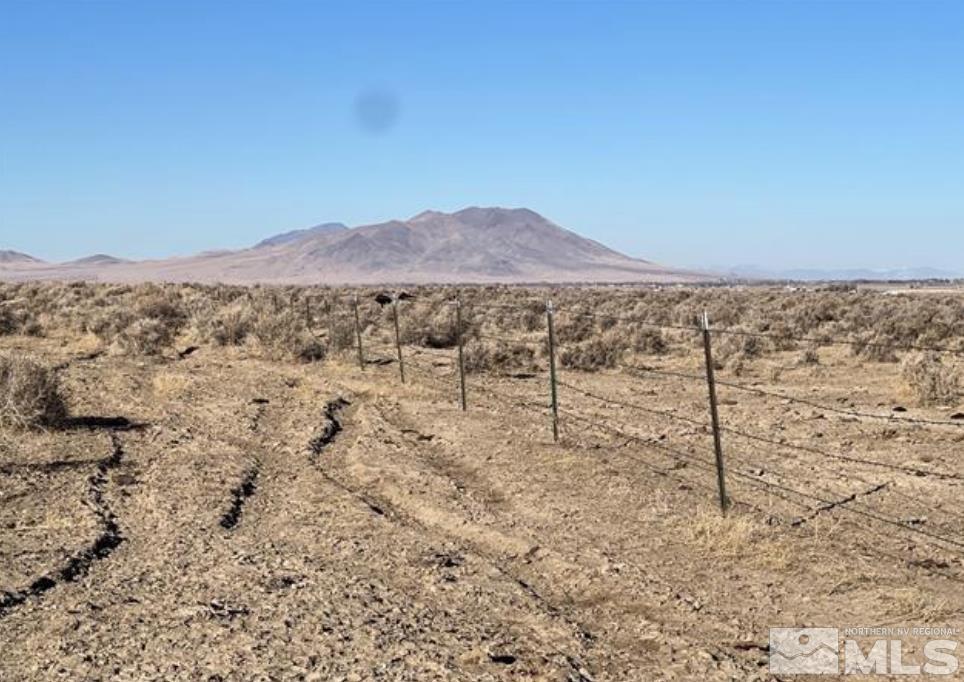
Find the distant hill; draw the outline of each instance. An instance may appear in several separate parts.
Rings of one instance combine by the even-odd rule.
[[[408,219],[350,228],[335,222],[277,235],[245,250],[207,252],[192,257],[136,262],[80,262],[51,266],[20,263],[0,268],[0,278],[95,279],[111,281],[188,281],[242,283],[264,282],[271,283],[374,284],[398,283],[659,282],[696,281],[712,279],[705,274],[663,266],[622,254],[553,223],[532,210],[472,207],[453,213],[426,211]]]
[[[78,259],[65,264],[66,265],[112,265],[132,262],[130,261],[105,254],[97,254],[87,257]]]
[[[0,264],[27,263],[42,263],[42,261],[27,254],[11,250],[0,250]]]

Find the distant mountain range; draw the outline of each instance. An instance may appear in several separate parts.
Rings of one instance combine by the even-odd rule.
[[[938,279],[956,279],[962,277],[962,273],[928,267],[909,267],[889,269],[870,269],[866,268],[834,269],[801,268],[781,270],[752,265],[743,265],[730,268],[715,267],[707,270],[720,273],[727,278],[767,280],[812,281],[852,281],[856,280],[879,281],[916,281]]]
[[[408,219],[355,227],[333,222],[276,234],[246,249],[209,251],[188,257],[133,261],[101,253],[65,263],[47,263],[18,251],[0,250],[0,279],[9,280],[185,281],[238,283],[355,284],[426,283],[567,283],[694,282],[733,279],[810,281],[955,279],[960,273],[926,267],[891,269],[772,269],[751,265],[707,268],[701,271],[673,268],[626,256],[553,223],[532,210],[471,207],[452,213],[426,211]]]
[[[472,207],[451,214],[428,210],[412,218],[350,228],[338,222],[274,235],[245,250],[207,252],[190,257],[132,262],[101,254],[64,264],[48,264],[16,252],[0,252],[0,271],[0,279],[48,279],[122,281],[184,281],[241,283],[360,284],[412,283],[663,282],[705,281],[714,277],[697,272],[667,267],[624,255],[561,227],[529,209],[484,208]]]

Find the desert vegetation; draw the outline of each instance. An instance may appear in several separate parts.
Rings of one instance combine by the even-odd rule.
[[[399,305],[401,343],[431,349],[453,348],[457,342],[453,301],[461,295],[465,311],[462,334],[472,369],[523,369],[547,354],[544,300],[551,297],[557,310],[556,333],[562,366],[587,371],[611,369],[636,359],[691,351],[700,341],[691,333],[702,310],[710,311],[712,326],[736,332],[718,339],[715,355],[720,367],[737,366],[782,352],[798,352],[802,364],[817,364],[821,346],[843,341],[857,360],[873,363],[898,363],[914,347],[935,347],[964,353],[964,305],[960,296],[893,295],[833,287],[798,290],[739,288],[560,288],[552,291],[514,287],[424,287],[405,290],[408,298]],[[143,357],[170,356],[189,345],[206,344],[240,348],[269,359],[311,362],[323,361],[330,352],[350,352],[356,344],[352,300],[357,297],[362,341],[394,344],[391,305],[374,301],[384,291],[369,289],[345,290],[303,287],[235,287],[219,285],[124,285],[16,283],[0,285],[0,334],[39,337],[90,334],[105,352]],[[924,381],[921,367],[930,366],[937,373],[938,356],[924,354],[904,373],[909,384]],[[930,378],[931,392],[954,393],[956,384],[945,371],[945,379]]]
[[[953,405],[961,396],[961,382],[960,369],[954,362],[933,351],[912,353],[905,358],[902,367],[902,375],[920,403],[924,405]]]
[[[964,607],[953,585],[964,576],[964,510],[960,506],[964,299],[951,295],[894,295],[848,288],[465,287],[357,288],[21,283],[0,285],[0,632],[14,653],[0,664],[0,679],[44,680],[65,670],[78,679],[116,673],[134,679],[229,679],[240,670],[275,679],[344,679],[364,668],[373,678],[508,679],[768,679],[760,663],[768,626],[794,614],[803,622],[952,621]],[[728,495],[725,517],[719,500],[699,315],[709,313]],[[552,299],[559,421],[551,418],[547,300]],[[468,409],[461,410],[457,360],[462,342]]]
[[[25,356],[17,354],[5,355],[0,355],[0,428],[5,427],[24,429],[59,426],[67,415],[66,404],[60,386],[59,379],[54,371]]]

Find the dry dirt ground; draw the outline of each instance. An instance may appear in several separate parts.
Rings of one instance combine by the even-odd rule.
[[[72,343],[9,337],[0,348],[29,350],[51,364],[61,364],[74,420],[67,430],[6,436],[0,454],[0,680],[765,680],[768,626],[964,625],[963,548],[942,538],[964,538],[964,430],[855,417],[720,387],[724,425],[815,449],[807,453],[724,433],[734,507],[726,520],[718,513],[709,437],[700,425],[643,411],[650,408],[705,422],[706,387],[671,375],[561,372],[561,441],[552,442],[545,376],[470,378],[469,411],[459,411],[450,351],[409,352],[408,383],[401,385],[389,352],[362,372],[346,358],[319,365],[269,363],[232,350],[205,347],[180,360],[148,361],[105,355],[91,358]],[[889,365],[869,366],[826,352],[817,366],[799,367],[776,355],[738,378],[765,390],[779,374],[781,389],[850,409],[889,414],[894,401]],[[699,371],[696,356],[663,358],[653,368],[683,372]],[[946,419],[944,411],[911,409],[902,416]],[[920,656],[912,641],[904,657]]]

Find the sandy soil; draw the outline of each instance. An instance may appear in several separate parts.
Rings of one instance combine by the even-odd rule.
[[[936,538],[963,537],[964,430],[850,416],[720,387],[724,425],[845,457],[839,459],[724,434],[733,509],[725,520],[718,513],[710,436],[697,424],[647,413],[629,404],[706,421],[705,386],[663,375],[561,372],[562,441],[552,442],[546,378],[470,377],[468,412],[459,410],[451,351],[409,352],[408,383],[400,385],[395,364],[370,365],[363,373],[347,359],[319,365],[288,365],[206,347],[181,360],[147,362],[107,355],[86,359],[77,347],[51,340],[5,338],[2,348],[27,348],[63,370],[74,416],[80,417],[69,430],[6,438],[0,459],[0,680],[430,680],[767,680],[767,628],[772,625],[964,625],[963,548]],[[821,365],[800,368],[778,355],[753,365],[738,381],[807,396],[848,409],[893,415],[893,366],[867,365],[822,350]],[[699,370],[697,356],[662,358],[653,368],[683,372]],[[900,416],[947,419],[947,411],[911,408]]]

